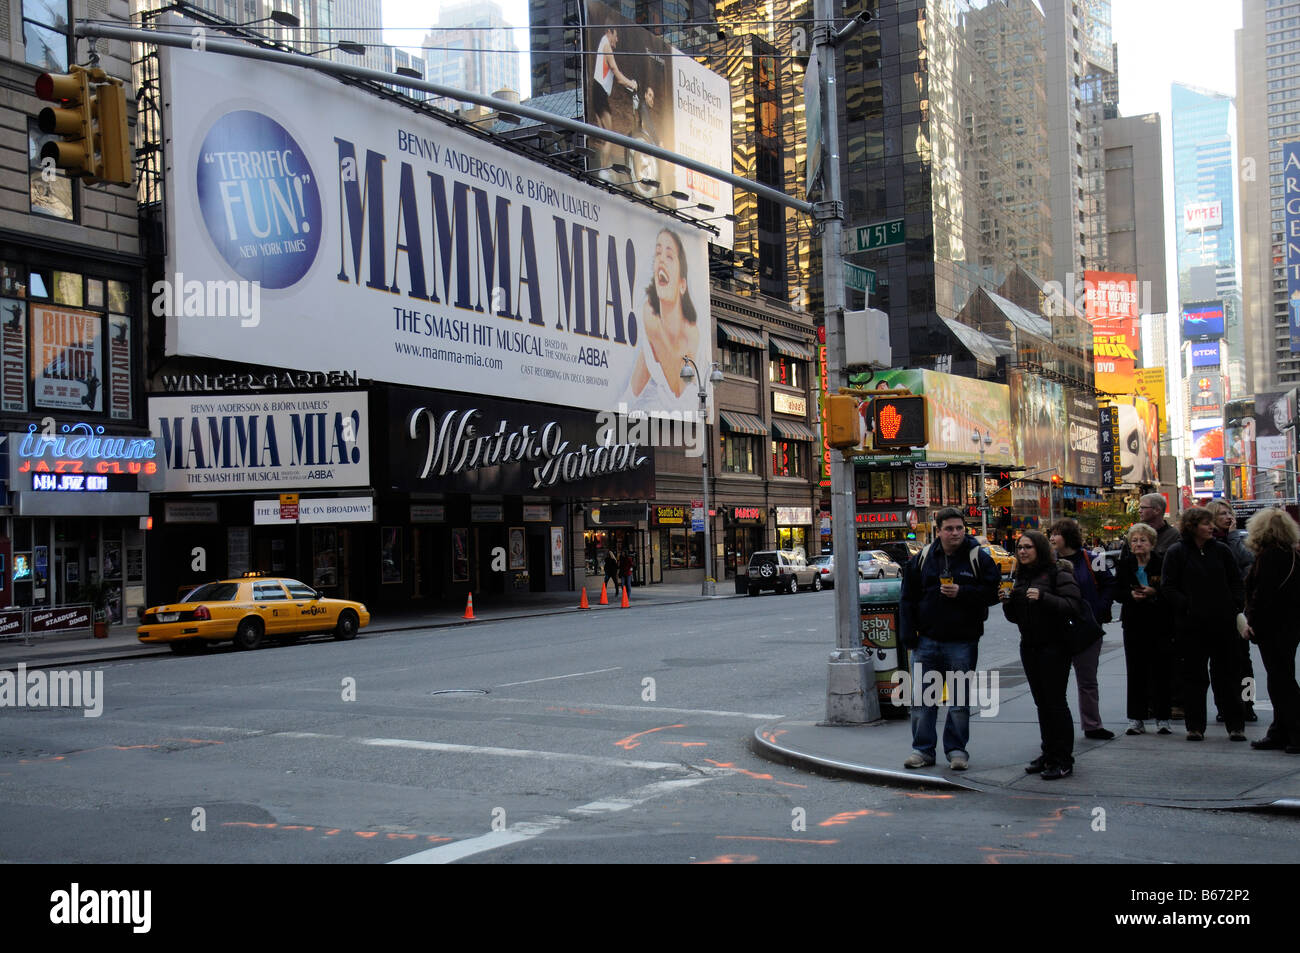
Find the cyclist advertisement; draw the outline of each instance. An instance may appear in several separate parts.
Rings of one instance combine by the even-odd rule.
[[[731,169],[731,100],[729,83],[645,27],[633,23],[604,4],[588,0],[585,34],[583,99],[586,122],[680,153],[722,169]],[[733,212],[732,187],[695,171],[684,169],[633,149],[593,140],[599,177],[697,219],[709,219],[720,235],[713,242],[728,248],[733,245],[732,224],[722,217]]]

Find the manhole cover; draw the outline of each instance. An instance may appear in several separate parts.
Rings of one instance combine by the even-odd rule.
[[[438,690],[431,693],[433,695],[453,695],[457,694],[478,695],[484,695],[488,694],[488,690],[474,689],[448,689],[446,690]]]

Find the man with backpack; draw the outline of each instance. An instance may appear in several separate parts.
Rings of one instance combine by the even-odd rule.
[[[938,541],[927,545],[909,561],[904,572],[900,608],[900,631],[904,646],[911,651],[911,667],[925,685],[927,673],[934,672],[947,684],[948,676],[975,672],[979,642],[990,605],[996,604],[1000,572],[990,555],[968,534],[960,511],[950,507],[939,510],[935,517]],[[937,740],[937,703],[927,695],[922,705],[920,686],[914,685],[911,703],[912,752],[903,764],[907,769],[934,766]],[[943,739],[945,753],[953,770],[965,770],[969,764],[969,705],[950,704],[945,720]]]

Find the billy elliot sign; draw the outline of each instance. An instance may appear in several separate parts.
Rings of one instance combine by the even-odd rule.
[[[618,441],[607,431],[602,435],[595,415],[574,410],[394,387],[389,393],[388,419],[391,487],[396,490],[557,496],[612,499],[646,499],[654,496],[654,459],[652,447]]]
[[[167,308],[167,353],[245,361],[250,353],[277,368],[353,366],[364,379],[450,390],[595,409],[619,406],[651,412],[694,409],[698,393],[678,376],[684,355],[706,368],[713,359],[706,240],[698,230],[444,124],[327,77],[248,61],[232,72],[223,58],[187,50],[163,49],[164,94],[172,161],[168,173],[168,274],[203,283],[257,283],[260,314],[256,323],[189,304]]]

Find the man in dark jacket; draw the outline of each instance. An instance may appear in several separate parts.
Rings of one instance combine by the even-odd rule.
[[[1206,507],[1213,516],[1214,538],[1229,547],[1244,583],[1256,555],[1245,546],[1246,532],[1236,528],[1235,511],[1227,500],[1215,499],[1208,502]],[[1244,684],[1255,684],[1255,676],[1249,642],[1239,638],[1235,642],[1240,658],[1240,676]],[[1258,717],[1255,712],[1253,700],[1243,702],[1246,722],[1258,722]],[[1223,716],[1220,712],[1218,720],[1223,722]]]
[[[613,580],[615,587],[615,595],[617,596],[620,590],[619,562],[611,548],[607,553],[604,563],[605,583]]]
[[[1157,533],[1157,541],[1153,552],[1162,556],[1179,540],[1179,531],[1165,519],[1167,505],[1164,497],[1157,493],[1143,495],[1139,501],[1139,519],[1151,527]]]
[[[1206,724],[1206,688],[1212,683],[1216,704],[1233,741],[1246,741],[1245,722],[1241,694],[1235,617],[1244,604],[1244,586],[1230,549],[1213,538],[1213,521],[1208,509],[1192,507],[1182,513],[1182,538],[1165,553],[1160,592],[1171,608],[1183,667],[1183,702],[1188,741],[1203,741]],[[1207,661],[1211,675],[1206,676]]]
[[[900,629],[905,645],[912,649],[911,668],[913,680],[919,671],[922,685],[931,671],[943,678],[975,672],[978,644],[990,606],[996,603],[1000,572],[993,560],[966,531],[960,512],[953,508],[944,508],[935,515],[938,538],[910,560],[904,572],[900,608]],[[906,768],[919,768],[935,765],[937,704],[918,704],[922,686],[914,684],[911,713],[913,753],[903,762]],[[954,771],[968,768],[969,705],[956,705],[957,698],[950,698],[943,738],[945,753]]]

